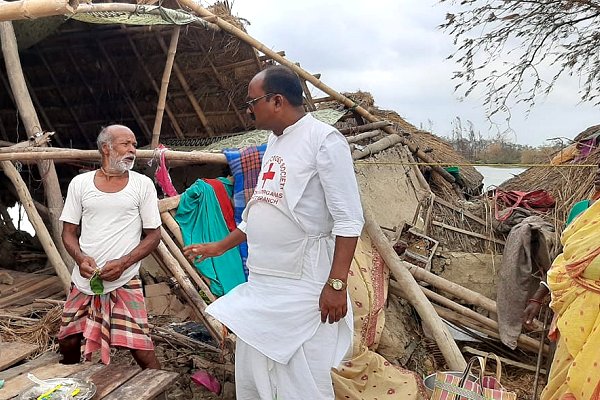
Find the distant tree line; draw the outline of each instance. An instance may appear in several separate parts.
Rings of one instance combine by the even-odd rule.
[[[450,137],[446,138],[455,150],[470,162],[481,164],[541,164],[548,163],[556,152],[560,150],[562,144],[556,143],[548,145],[535,147],[513,143],[506,134],[498,133],[494,138],[484,138],[479,131],[476,130],[472,122],[468,120],[464,123],[458,116],[453,123]]]

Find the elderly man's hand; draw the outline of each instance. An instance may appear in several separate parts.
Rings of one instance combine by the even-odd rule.
[[[219,256],[223,254],[224,250],[219,242],[210,242],[212,243],[197,244],[191,245],[184,247],[184,255],[192,262],[200,262],[207,258]]]
[[[99,274],[100,278],[104,281],[114,281],[118,279],[122,274],[126,268],[122,261],[116,260],[112,260],[107,262],[101,270]]]
[[[326,283],[321,293],[319,301],[319,308],[321,315],[321,320],[324,324],[327,320],[330,324],[337,322],[345,316],[348,310],[347,305],[347,293],[345,289],[340,291],[335,290]]]
[[[89,256],[85,255],[78,261],[79,271],[81,276],[86,279],[90,279],[98,267],[94,259]]]

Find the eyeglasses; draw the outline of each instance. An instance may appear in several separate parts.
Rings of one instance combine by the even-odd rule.
[[[266,98],[270,96],[274,96],[276,94],[272,93],[268,93],[266,94],[253,99],[249,100],[244,103],[244,109],[248,109],[248,108],[252,109],[255,103],[264,98]]]

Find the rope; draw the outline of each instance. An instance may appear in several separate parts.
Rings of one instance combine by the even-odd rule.
[[[599,164],[560,164],[556,165],[550,164],[528,164],[510,163],[506,164],[492,163],[474,164],[476,163],[437,163],[415,162],[383,162],[375,161],[371,162],[361,161],[355,161],[355,164],[374,165],[405,165],[428,166],[438,166],[442,167],[447,166],[468,166],[475,167],[479,166],[502,167],[517,167],[528,168],[532,167],[555,168],[580,168],[599,167]]]

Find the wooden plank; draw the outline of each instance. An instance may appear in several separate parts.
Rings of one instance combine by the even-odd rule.
[[[100,363],[85,362],[84,364],[86,367],[82,370],[75,373],[69,376],[69,378],[78,379],[85,381],[90,381],[92,376],[106,367],[104,364]]]
[[[171,385],[175,382],[179,375],[179,373],[161,370],[147,369],[141,372],[109,395],[103,399],[108,400],[120,400],[124,399],[151,400],[163,393]]]
[[[18,363],[34,353],[34,352],[38,350],[38,346],[37,345],[19,342],[0,342],[0,371]]]
[[[86,364],[78,364],[66,365],[58,363],[53,363],[30,371],[30,372],[40,379],[61,378],[66,377],[70,375],[86,368]],[[0,390],[0,400],[8,400],[18,395],[22,392],[34,386],[33,382],[28,379],[26,375],[20,375],[6,381],[2,390]]]
[[[91,375],[89,379],[97,386],[97,392],[93,399],[94,400],[99,400],[110,394],[141,371],[138,366],[122,365],[109,364],[100,370]],[[128,397],[121,397],[124,399]],[[137,397],[131,397],[132,399]]]
[[[46,352],[40,356],[23,364],[10,368],[0,372],[0,380],[7,380],[26,373],[32,370],[43,366],[49,364],[54,363],[58,363],[60,356],[58,353],[50,352]]]
[[[474,232],[459,228],[452,226],[436,221],[432,221],[432,225],[440,227],[449,230],[475,237],[494,242],[505,246],[505,241],[500,240],[498,239]]]
[[[27,287],[13,293],[7,296],[0,299],[0,309],[10,305],[21,305],[27,303],[27,296],[32,297],[38,297],[37,293],[46,288],[47,286],[55,284],[56,280],[59,279],[57,276],[48,276],[40,281],[32,284]]]
[[[436,196],[434,199],[434,201],[459,213],[479,223],[484,226],[492,225],[491,224],[491,222],[487,223],[482,219],[480,217],[476,216],[468,211],[461,208],[457,207],[446,201]]]

